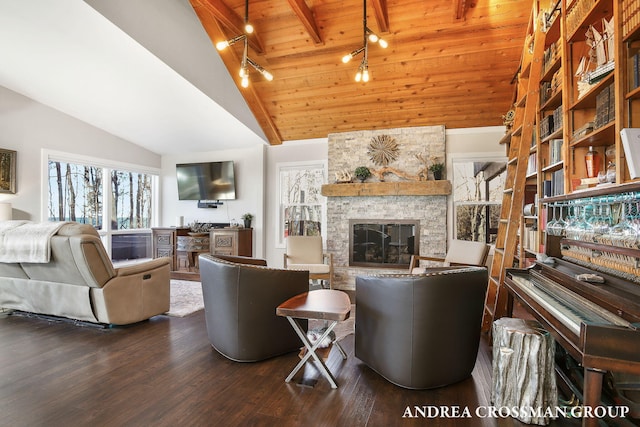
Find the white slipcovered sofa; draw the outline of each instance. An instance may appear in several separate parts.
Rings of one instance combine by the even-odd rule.
[[[20,261],[20,247],[12,252],[9,235],[15,240],[23,232],[25,239],[17,242],[32,250],[27,243],[39,230],[37,224],[33,222],[32,231],[23,231],[19,226],[29,226],[22,220],[22,224],[0,223],[0,307],[2,308],[63,317],[97,323],[120,325],[135,323],[165,312],[169,310],[170,291],[170,271],[168,258],[161,258],[121,268],[114,268],[96,230],[92,226],[71,222],[58,224],[47,243],[50,249],[45,255],[48,261],[26,262]]]

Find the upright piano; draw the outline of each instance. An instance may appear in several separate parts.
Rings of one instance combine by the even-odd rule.
[[[584,382],[582,386],[583,404],[592,407],[601,406],[603,379],[606,372],[626,373],[640,376],[640,284],[616,276],[591,269],[566,259],[549,258],[527,269],[507,269],[504,285],[509,292],[509,302],[508,315],[512,315],[513,299],[517,299],[554,337],[559,345],[583,368]],[[597,425],[598,419],[583,418],[583,425]],[[631,405],[633,418],[639,416]]]

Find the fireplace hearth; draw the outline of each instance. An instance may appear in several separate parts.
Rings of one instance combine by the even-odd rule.
[[[351,219],[349,223],[350,234],[349,251],[349,266],[388,268],[408,268],[410,263],[411,255],[419,253],[419,230],[419,220],[379,220]]]

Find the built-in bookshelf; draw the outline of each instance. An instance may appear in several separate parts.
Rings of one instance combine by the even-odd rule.
[[[543,0],[538,3],[537,22],[544,30],[544,51],[537,99],[519,97],[526,102],[536,102],[538,110],[535,137],[530,149],[526,172],[527,191],[540,201],[538,211],[542,210],[545,199],[601,186],[622,185],[638,179],[629,173],[629,159],[625,155],[619,132],[626,128],[640,127],[640,0]],[[526,226],[523,230],[527,251],[537,247],[530,242],[545,242],[544,226],[539,223],[534,227],[530,218],[524,216]],[[590,176],[587,171],[586,156],[596,152],[596,176]]]

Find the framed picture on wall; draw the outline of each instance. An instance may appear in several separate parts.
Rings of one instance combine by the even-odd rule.
[[[12,150],[0,149],[0,193],[9,193],[14,194],[16,191],[16,160],[17,152]]]

